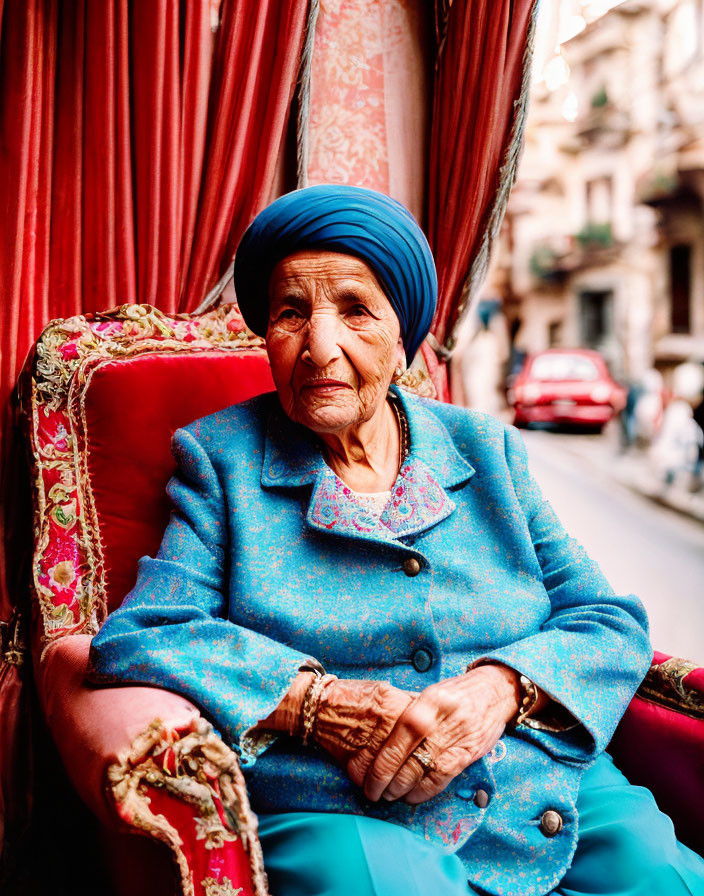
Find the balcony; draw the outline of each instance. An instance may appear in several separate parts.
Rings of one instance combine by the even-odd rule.
[[[699,150],[700,156],[691,151],[686,160],[686,169],[682,152],[670,162],[669,166],[658,166],[641,176],[636,184],[636,198],[639,203],[659,209],[664,212],[670,210],[689,211],[700,216],[704,202],[704,144]]]
[[[583,252],[590,252],[609,249],[613,247],[615,243],[610,222],[599,223],[589,222],[573,237],[577,245]]]
[[[569,139],[561,148],[564,152],[576,154],[588,147],[597,145],[606,150],[615,150],[625,145],[632,136],[631,119],[627,111],[617,107],[608,97],[604,89],[600,89],[591,97],[586,110],[575,122],[573,131]]]
[[[572,273],[585,268],[603,266],[612,262],[617,257],[621,247],[613,237],[612,228],[609,222],[599,223],[589,222],[575,235],[548,238],[535,244],[531,253],[529,263],[530,271],[534,278],[544,284],[560,285]]]

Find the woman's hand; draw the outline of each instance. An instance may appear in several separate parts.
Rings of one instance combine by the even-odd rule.
[[[403,798],[410,804],[425,802],[445,789],[449,783],[469,765],[486,754],[495,746],[507,723],[517,713],[520,697],[519,676],[513,669],[488,663],[456,677],[444,680],[429,686],[407,706],[379,748],[373,748],[380,738],[374,738],[348,762],[348,772],[352,780],[362,788],[370,800]],[[421,745],[424,754],[434,767],[429,771],[411,754]]]
[[[346,762],[366,747],[370,760],[374,757],[400,716],[416,696],[382,681],[345,679],[335,679],[326,686],[320,699],[314,729],[314,740],[337,760]],[[274,711],[257,725],[258,729],[283,731],[292,736],[301,736],[303,732],[302,709],[305,695],[314,678],[312,672],[300,672],[293,681],[289,690]]]
[[[367,750],[370,756],[375,756],[401,716],[416,696],[382,681],[338,679],[331,682],[324,690],[317,713],[313,740],[339,761],[355,762],[355,757]]]

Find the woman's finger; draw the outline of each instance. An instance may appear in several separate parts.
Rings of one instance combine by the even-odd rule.
[[[449,783],[470,765],[491,751],[495,746],[504,731],[504,725],[500,723],[492,725],[489,731],[479,740],[471,744],[466,743],[462,746],[455,746],[451,747],[441,754],[436,761],[437,768],[428,775],[422,777],[413,788],[411,788],[403,795],[403,799],[410,804],[416,804],[424,802],[440,793]]]
[[[375,758],[376,752],[370,746],[366,746],[350,758],[347,765],[347,773],[351,781],[359,787],[363,787],[365,777],[368,770]]]
[[[395,726],[380,748],[364,779],[364,792],[368,799],[375,801],[379,799],[411,754],[426,738],[431,732],[437,729],[440,720],[434,707],[421,696],[408,707],[397,720]]]
[[[438,771],[423,777],[417,785],[405,795],[404,800],[411,805],[416,805],[427,801],[445,790],[448,785],[456,775],[450,774],[443,774]]]
[[[427,739],[412,752],[391,781],[382,795],[383,800],[396,800],[403,797],[420,783],[422,779],[435,769],[435,756],[441,751],[434,749]],[[418,755],[421,750],[426,761],[422,762]],[[429,760],[431,767],[427,764]]]
[[[347,772],[351,780],[359,786],[363,786],[365,775],[373,762],[380,748],[393,728],[397,720],[403,712],[417,696],[387,685],[377,690],[382,702],[378,709],[379,719],[373,727],[367,743],[356,751],[350,758],[347,765]]]

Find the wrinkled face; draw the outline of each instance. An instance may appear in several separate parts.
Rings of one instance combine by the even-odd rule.
[[[357,257],[318,250],[297,252],[282,260],[273,271],[269,284],[270,310],[266,344],[274,380],[283,408],[291,419],[317,432],[334,432],[370,419],[383,402],[395,369],[404,358],[398,319],[371,269]]]

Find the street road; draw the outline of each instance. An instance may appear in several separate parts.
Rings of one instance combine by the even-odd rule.
[[[617,593],[635,593],[641,598],[650,616],[652,646],[664,652],[695,660],[704,666],[704,525],[661,507],[612,480],[604,470],[604,460],[608,455],[603,436],[576,435],[541,431],[521,431],[529,453],[531,470],[567,531],[582,544],[596,561]],[[600,453],[601,463],[591,462]]]

